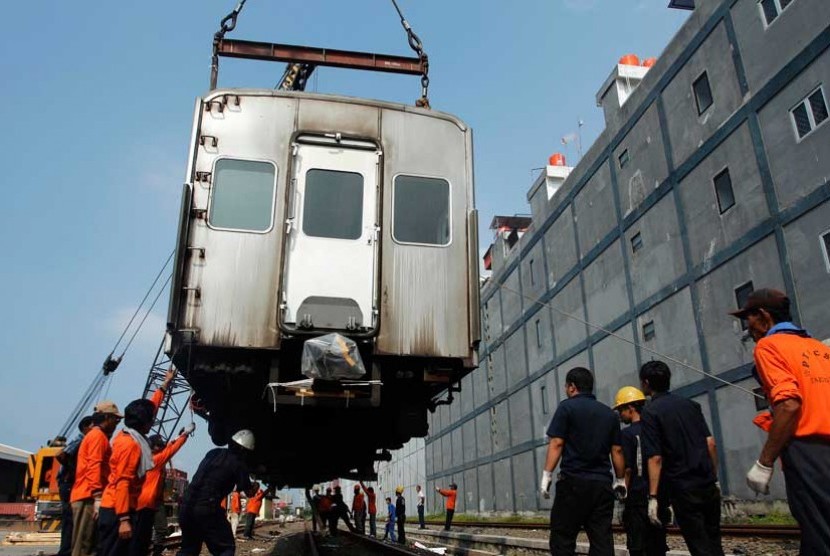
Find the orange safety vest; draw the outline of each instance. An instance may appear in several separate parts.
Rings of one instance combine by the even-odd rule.
[[[754,351],[754,357],[758,373],[767,397],[772,405],[787,399],[798,399],[801,403],[801,413],[794,437],[803,437],[816,436],[830,440],[830,347],[815,339],[794,334],[777,333],[759,340]]]
[[[446,507],[447,510],[454,510],[456,505],[457,491],[458,490],[454,490],[448,489],[449,490],[441,489],[440,488],[439,493],[447,498]]]
[[[122,431],[116,438],[113,443],[110,461],[110,475],[102,497],[101,507],[113,509],[117,516],[127,515],[131,511],[136,509],[139,495],[145,478],[137,475],[142,453],[141,448],[128,432]]]
[[[246,513],[255,515],[259,514],[264,496],[265,492],[261,489],[256,492],[254,496],[248,498],[248,501],[246,507]]]
[[[186,442],[187,436],[183,435],[167,445],[162,451],[153,456],[154,467],[146,473],[143,485],[138,500],[137,509],[157,509],[162,501],[163,497],[163,493],[165,472],[165,466]]]
[[[85,435],[79,447],[76,470],[75,481],[71,492],[70,503],[91,498],[102,493],[107,483],[109,472],[109,465],[111,450],[108,436],[96,425]]]
[[[237,514],[241,513],[241,502],[240,495],[238,491],[233,491],[230,496],[231,513],[235,513]]]

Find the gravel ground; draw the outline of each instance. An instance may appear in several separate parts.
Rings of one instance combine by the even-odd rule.
[[[776,541],[754,538],[744,537],[742,538],[724,538],[723,545],[726,553],[753,556],[798,556],[799,552],[797,542],[793,540]],[[464,527],[455,530],[466,533],[538,538],[549,538],[549,531],[545,529],[523,530],[509,529],[475,528]],[[677,550],[688,550],[681,536],[669,535],[668,542],[670,549]],[[625,534],[615,534],[615,544],[625,546]],[[584,533],[580,533],[578,542],[587,542],[587,538]]]

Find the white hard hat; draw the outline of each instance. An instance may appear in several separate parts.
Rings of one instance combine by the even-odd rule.
[[[239,445],[248,450],[253,451],[255,448],[255,440],[254,435],[249,429],[243,429],[238,431],[232,436],[232,440]]]

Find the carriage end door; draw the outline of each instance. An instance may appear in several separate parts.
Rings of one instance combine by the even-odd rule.
[[[282,295],[282,324],[291,329],[307,330],[326,329],[360,333],[370,332],[376,325],[376,271],[379,234],[377,219],[379,152],[374,148],[349,148],[339,144],[325,145],[296,143],[294,147],[293,171],[286,223],[286,251]]]

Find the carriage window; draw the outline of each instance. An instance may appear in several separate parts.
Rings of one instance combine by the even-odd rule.
[[[447,246],[450,242],[450,188],[447,180],[401,175],[394,179],[394,191],[393,238],[400,242]]]
[[[228,159],[220,159],[215,162],[214,179],[211,194],[208,224],[217,228],[252,231],[266,231],[271,227],[275,189],[275,178],[276,168],[272,163],[255,161]]]
[[[307,172],[306,177],[302,223],[303,232],[308,236],[341,239],[359,239],[362,235],[363,201],[363,176],[359,173],[317,169],[312,169]]]

